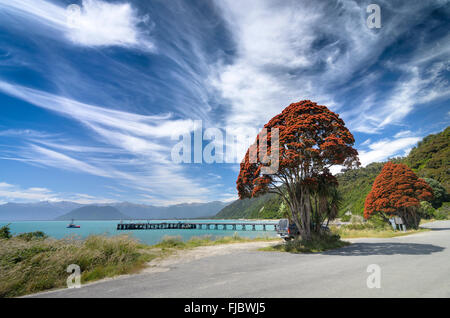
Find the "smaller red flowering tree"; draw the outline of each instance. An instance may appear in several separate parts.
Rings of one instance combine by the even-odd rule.
[[[376,177],[371,191],[367,196],[365,202],[364,217],[367,219],[376,214],[381,215],[386,221],[389,217],[396,216],[400,216],[407,228],[412,228],[417,229],[421,218],[419,213],[420,201],[425,201],[433,198],[433,190],[425,181],[421,179],[406,165],[389,162],[384,165],[381,173]]]

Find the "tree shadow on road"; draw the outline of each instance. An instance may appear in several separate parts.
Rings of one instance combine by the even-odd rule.
[[[386,255],[428,255],[434,253],[442,252],[445,248],[438,246],[430,244],[406,243],[392,243],[375,242],[373,243],[354,243],[349,246],[338,249],[327,251],[321,254],[328,255],[355,256]]]

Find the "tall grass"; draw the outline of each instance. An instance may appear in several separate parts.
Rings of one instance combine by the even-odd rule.
[[[254,238],[250,238],[239,236],[236,231],[232,236],[224,236],[226,237],[218,236],[218,237],[210,235],[198,236],[192,236],[188,241],[183,241],[181,236],[164,236],[160,242],[153,247],[165,249],[183,249],[194,248],[200,246],[205,246],[223,244],[238,243],[245,242],[266,241],[270,241],[279,240],[279,237],[263,236]]]
[[[68,275],[66,271],[68,265],[75,264],[80,266],[82,275],[81,281],[86,282],[106,277],[133,272],[143,267],[145,263],[157,256],[146,251],[144,247],[136,241],[126,236],[107,237],[103,236],[91,236],[84,240],[68,239],[59,240],[44,238],[16,237],[0,240],[0,297],[12,297],[65,286]]]
[[[405,232],[399,230],[395,231],[393,229],[388,223],[382,220],[374,218],[366,222],[359,222],[346,225],[343,225],[339,227],[332,226],[331,231],[336,234],[343,238],[387,238],[412,234],[425,231],[429,231],[427,229],[409,230]]]
[[[68,265],[73,264],[80,266],[82,283],[123,274],[134,273],[145,267],[147,262],[155,258],[167,256],[176,250],[194,248],[198,246],[244,242],[270,240],[275,240],[269,237],[251,238],[240,237],[237,233],[229,237],[216,237],[209,235],[198,237],[193,237],[187,241],[183,241],[181,236],[165,236],[160,243],[152,246],[141,244],[136,240],[126,236],[120,236],[108,237],[100,235],[90,236],[83,240],[72,238],[58,240],[49,238],[41,232],[33,232],[8,238],[0,239],[0,297],[13,297],[66,286],[66,279],[71,274],[66,272]]]

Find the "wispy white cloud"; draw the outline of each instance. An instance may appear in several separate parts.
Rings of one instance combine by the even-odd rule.
[[[28,102],[33,105],[49,110],[78,122],[84,126],[93,138],[105,145],[96,151],[95,147],[75,146],[65,143],[60,143],[50,138],[29,138],[28,146],[23,147],[10,156],[2,156],[2,159],[18,160],[32,164],[85,173],[116,180],[122,185],[150,193],[158,193],[158,204],[167,204],[175,202],[196,202],[206,200],[211,191],[194,178],[185,176],[185,167],[172,162],[170,156],[171,144],[176,143],[170,139],[175,134],[193,131],[193,120],[173,120],[170,115],[150,116],[145,116],[127,112],[113,110],[98,106],[85,104],[74,100],[17,85],[0,81],[0,91]],[[99,157],[99,155],[111,153],[111,149],[117,149],[120,156]],[[90,156],[86,156],[80,151],[87,149],[92,152]]]
[[[87,163],[73,158],[61,153],[45,148],[35,145],[30,145],[30,154],[33,154],[29,158],[25,158],[30,161],[52,167],[59,167],[57,168],[73,171],[80,171],[99,176],[106,177],[115,175],[110,171],[106,171],[102,169],[98,168]]]
[[[365,111],[358,109],[352,110],[348,117],[352,117],[350,124],[355,131],[370,133],[377,133],[387,126],[394,124],[402,124],[402,120],[413,111],[415,106],[427,103],[436,100],[447,98],[450,96],[450,92],[448,89],[448,83],[442,71],[448,68],[448,63],[436,62],[432,67],[426,70],[422,70],[417,66],[408,67],[403,69],[405,73],[402,79],[399,80],[390,96],[386,99],[382,96],[383,100],[377,100],[367,105]]]
[[[70,201],[82,204],[100,203],[108,203],[117,202],[117,200],[109,199],[110,198],[97,197],[85,194],[77,193],[58,193],[46,188],[37,187],[23,188],[19,186],[3,182],[0,182],[0,197],[2,200],[0,204],[3,204],[7,202],[25,202],[48,201],[56,202],[63,201]]]
[[[368,146],[368,150],[359,150],[359,157],[362,165],[365,166],[372,162],[376,162],[383,161],[391,157],[398,156],[402,156],[406,155],[409,150],[421,140],[421,137],[402,137],[404,138],[392,139],[385,139],[372,143]]]
[[[412,131],[408,130],[403,130],[401,131],[400,131],[394,135],[394,138],[398,138],[407,137],[414,135]]]
[[[244,3],[231,1],[215,1],[228,26],[236,44],[236,55],[231,62],[220,64],[212,74],[212,83],[228,106],[225,110],[227,126],[260,127],[290,103],[303,99],[310,99],[340,112],[350,128],[355,132],[378,133],[388,126],[397,125],[418,105],[449,96],[441,70],[449,67],[440,61],[429,69],[430,58],[423,58],[429,53],[422,43],[417,43],[417,53],[412,55],[406,67],[398,68],[406,63],[392,63],[395,71],[403,74],[391,90],[380,92],[376,90],[382,72],[368,72],[369,68],[377,63],[382,53],[410,28],[417,14],[425,14],[437,7],[443,6],[444,2],[436,1],[429,3],[418,2],[393,5],[384,1],[380,3],[385,11],[396,15],[377,32],[367,29],[365,22],[367,17],[366,10],[368,3],[352,1],[313,2],[309,1],[248,1]],[[340,95],[358,88],[367,96],[351,96],[354,104],[350,106],[338,101]],[[438,61],[449,54],[450,46],[447,38],[442,39],[442,45],[432,52]]]
[[[154,45],[149,39],[147,32],[142,29],[139,25],[148,22],[148,17],[140,17],[135,9],[128,2],[118,3],[111,3],[100,0],[83,0],[79,11],[70,11],[65,7],[60,6],[44,0],[0,0],[0,9],[8,10],[14,14],[28,18],[26,23],[40,23],[59,30],[68,40],[77,45],[93,47],[100,46],[114,46],[133,47],[148,50],[154,50]]]
[[[36,201],[46,201],[55,199],[56,195],[49,190],[44,188],[34,188],[22,189],[19,187],[3,182],[0,182],[0,197],[9,201],[21,200]]]
[[[87,125],[91,128],[98,129],[99,134],[106,131],[101,128],[106,127],[137,136],[168,138],[175,134],[180,134],[193,129],[193,120],[171,120],[171,115],[167,114],[148,116],[91,105],[79,102],[75,100],[33,89],[18,85],[11,84],[0,79],[0,91],[16,97],[35,105],[60,114],[67,117],[75,119]]]

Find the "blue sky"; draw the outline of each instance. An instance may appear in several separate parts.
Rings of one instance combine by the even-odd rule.
[[[363,165],[407,153],[423,136],[443,130],[450,122],[449,90],[450,56],[450,7],[448,1],[315,1],[153,0],[149,1],[53,0],[0,0],[0,202],[25,202],[45,200],[70,200],[84,203],[126,201],[157,205],[237,199],[235,183],[238,172],[238,163],[173,163],[170,152],[178,140],[174,136],[194,129],[194,121],[201,120],[204,129],[217,128],[234,134],[255,137],[257,130],[290,103],[308,98],[339,113],[356,138],[356,145]],[[379,4],[381,11],[381,29],[368,29],[366,7],[373,2]],[[81,10],[78,15],[68,17],[67,6],[75,3]]]

